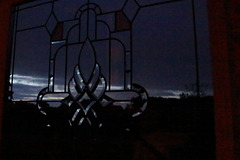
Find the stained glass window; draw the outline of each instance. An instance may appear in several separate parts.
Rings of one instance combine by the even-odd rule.
[[[10,76],[8,111],[10,117],[7,122],[25,122],[21,125],[5,125],[10,128],[4,133],[12,133],[11,129],[16,128],[16,133],[25,138],[18,138],[19,143],[14,146],[6,145],[8,151],[15,147],[14,154],[18,148],[24,149],[35,144],[28,144],[25,136],[40,131],[31,138],[41,150],[36,149],[28,154],[31,159],[36,159],[34,154],[39,155],[39,159],[53,158],[57,159],[182,159],[181,154],[188,160],[203,157],[202,153],[195,153],[203,147],[207,157],[212,156],[213,143],[208,139],[212,140],[213,116],[212,110],[213,106],[207,14],[205,1],[183,0],[61,0],[40,0],[15,5],[13,11]],[[15,154],[5,156],[11,159],[27,159],[28,157],[20,158]],[[10,134],[5,134],[9,142],[13,142]],[[20,120],[18,115],[23,115],[26,121]],[[205,128],[206,134],[200,135]],[[184,153],[190,150],[192,154]],[[21,126],[28,129],[23,131]],[[20,148],[22,143],[27,145]],[[44,138],[51,137],[49,141]]]

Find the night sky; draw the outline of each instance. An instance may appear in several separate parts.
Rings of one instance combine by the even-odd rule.
[[[191,0],[184,0],[182,1],[169,3],[141,8],[136,17],[132,22],[133,32],[132,31],[133,76],[132,81],[144,87],[148,92],[150,96],[157,96],[178,98],[180,93],[189,91],[185,87],[196,83],[194,33]],[[48,86],[49,53],[52,48],[50,48],[50,38],[48,32],[53,32],[57,19],[51,18],[47,21],[52,9],[51,3],[23,10],[20,9],[45,2],[49,2],[45,0],[39,0],[39,1],[21,5],[18,16],[17,31],[15,44],[15,58],[14,67],[12,64],[13,76],[13,98],[16,100],[36,100],[36,97],[40,90]],[[206,4],[204,0],[196,0],[195,3],[197,36],[199,60],[199,67],[200,87],[205,91],[206,95],[212,95],[212,83],[209,44]],[[119,44],[112,43],[112,55],[115,59],[112,62],[112,74],[108,75],[108,43],[104,42],[95,42],[93,45],[96,51],[97,59],[102,68],[102,73],[107,80],[111,77],[111,89],[123,89],[123,84],[122,80],[123,74],[123,60],[122,49]],[[60,0],[55,2],[53,10],[59,22],[74,18],[76,11],[84,4],[88,2],[84,0]],[[64,48],[59,53],[56,64],[55,91],[60,91],[64,90],[63,71],[65,63]],[[120,10],[125,2],[125,0],[90,0],[90,2],[98,4],[104,13]],[[69,50],[68,67],[71,68],[78,63],[78,55],[83,45],[73,45],[68,48]],[[136,10],[136,2],[130,0],[124,10],[125,13],[131,21]],[[144,6],[155,3],[167,1],[161,0],[137,0],[140,6]],[[74,42],[77,31],[74,31],[69,40]],[[126,39],[126,35],[115,33],[112,35]],[[104,37],[105,32],[100,30],[98,34]],[[103,19],[112,23],[112,17]],[[73,73],[69,71],[67,74],[69,80]],[[31,30],[23,30],[32,27],[39,27]],[[46,27],[42,26],[46,23]]]

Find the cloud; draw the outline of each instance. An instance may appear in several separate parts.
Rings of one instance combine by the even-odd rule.
[[[29,76],[25,76],[16,74],[16,75],[13,76],[13,84],[18,85],[22,85],[36,87],[46,87],[47,83],[47,79],[45,78],[39,77]]]
[[[122,86],[111,86],[111,90],[123,90],[125,88]]]
[[[36,76],[27,76],[15,74],[13,78],[14,78],[13,83],[14,100],[18,101],[22,100],[23,101],[35,101],[37,98],[38,93],[44,88],[48,86],[48,82],[47,78],[40,77]],[[164,90],[159,89],[155,89],[147,88],[146,89],[150,97],[154,97],[173,98],[179,98],[180,93],[189,93],[185,90],[163,89]],[[52,94],[45,98],[45,100],[52,100],[50,99],[60,100],[66,97],[66,95],[60,95]],[[55,92],[63,92],[63,86],[61,85],[56,85],[55,83]],[[123,90],[123,86],[111,86],[111,90]],[[212,95],[211,89],[205,92],[208,95]],[[123,96],[122,93],[121,96]]]
[[[149,89],[148,91],[147,89],[149,96],[153,97],[157,97],[170,98],[179,98],[179,96],[181,93],[185,93],[187,91],[182,90],[166,89],[163,90],[159,89]]]
[[[35,101],[40,90],[48,86],[48,79],[43,77],[35,76],[29,76],[17,74],[13,75],[13,93],[14,91],[13,97],[15,101]],[[12,78],[12,76],[9,77]]]

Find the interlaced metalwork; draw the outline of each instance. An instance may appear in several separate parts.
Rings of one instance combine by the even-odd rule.
[[[68,80],[67,73],[69,70],[67,64],[65,70],[65,82],[64,93],[68,93],[69,95],[61,101],[61,102],[74,110],[68,120],[70,125],[81,125],[85,122],[90,125],[94,123],[98,117],[98,114],[95,108],[100,107],[105,107],[108,105],[113,105],[115,101],[127,103],[131,105],[133,98],[138,100],[138,108],[132,113],[132,117],[139,116],[145,109],[147,105],[148,94],[144,88],[139,85],[132,83],[132,68],[131,61],[132,57],[131,26],[131,21],[122,10],[111,13],[103,13],[98,5],[93,3],[88,2],[79,9],[76,14],[75,19],[70,21],[75,21],[73,26],[67,31],[66,39],[63,38],[63,24],[67,23],[69,22],[58,22],[57,25],[51,35],[52,45],[63,43],[61,46],[56,48],[54,52],[51,53],[49,73],[49,83],[48,88],[43,89],[39,94],[37,100],[39,109],[44,115],[48,116],[46,104],[41,103],[46,95],[50,93],[53,94],[57,91],[54,90],[55,78],[55,72],[54,68],[56,64],[58,52],[63,48],[65,49],[67,59],[69,52],[68,50],[69,46],[77,46],[81,47],[78,59],[78,64],[74,67],[73,76]],[[123,48],[124,60],[120,63],[124,63],[124,87],[120,90],[113,90],[111,83],[112,79],[111,75],[112,65],[111,59],[113,43],[116,43]],[[94,44],[102,42],[109,44],[109,66],[108,81],[101,72],[101,66],[98,61]],[[115,28],[111,28],[106,21],[102,20],[106,15],[111,15],[115,16]],[[116,33],[129,35],[125,41],[117,37]],[[123,96],[120,100],[110,96],[119,94]],[[78,35],[72,35],[71,32],[77,28]],[[102,30],[106,30],[106,35],[101,35],[97,32],[102,32]],[[48,21],[55,17],[53,12],[49,17]],[[77,36],[72,43],[70,36]],[[103,125],[99,121],[98,126]],[[135,4],[139,9],[139,4]],[[129,3],[126,1],[125,6]],[[131,16],[136,16],[136,13]]]

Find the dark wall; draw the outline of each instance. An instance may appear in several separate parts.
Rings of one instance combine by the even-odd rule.
[[[210,30],[211,48],[212,57],[214,94],[215,98],[215,116],[216,136],[217,158],[219,160],[235,160],[240,159],[240,150],[239,146],[240,142],[240,129],[239,125],[240,119],[240,108],[239,110],[240,99],[239,95],[240,91],[240,46],[239,39],[240,41],[240,2],[237,0],[208,0]]]

